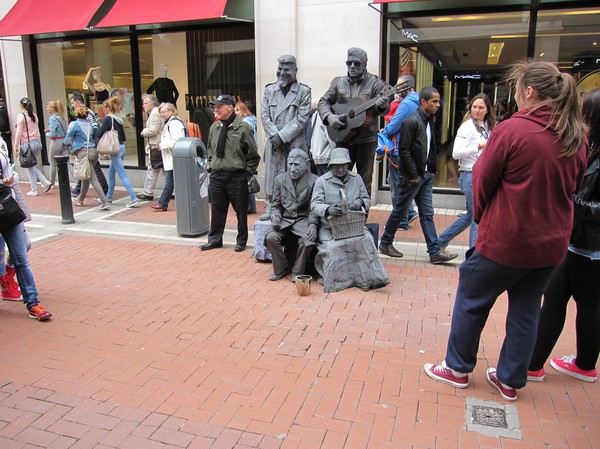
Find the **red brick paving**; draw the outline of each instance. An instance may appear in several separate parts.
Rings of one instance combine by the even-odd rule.
[[[299,297],[290,281],[269,282],[270,265],[257,263],[246,253],[234,253],[229,247],[204,253],[194,247],[73,233],[66,228],[63,234],[36,242],[30,256],[42,302],[55,316],[44,324],[27,318],[23,305],[4,301],[0,305],[0,350],[3,362],[0,374],[0,448],[195,448],[332,449],[397,448],[463,449],[467,448],[600,449],[600,387],[563,376],[547,367],[546,381],[520,390],[517,406],[523,440],[490,437],[466,431],[464,413],[466,397],[505,403],[485,381],[485,367],[495,365],[503,335],[506,300],[501,296],[482,336],[479,364],[471,378],[473,386],[465,391],[438,384],[423,374],[421,364],[443,359],[458,274],[457,265],[439,266],[407,260],[383,260],[392,284],[385,288],[367,293],[354,289],[328,294],[315,284],[310,296]],[[146,207],[117,214],[115,220],[174,222],[175,212],[157,213]],[[567,325],[553,354],[574,352],[573,310],[570,306]],[[34,213],[56,214],[50,195],[30,199]],[[369,219],[383,223],[388,212],[374,211]],[[406,232],[406,240],[421,241],[419,229]],[[451,216],[437,216],[440,229],[455,218]]]

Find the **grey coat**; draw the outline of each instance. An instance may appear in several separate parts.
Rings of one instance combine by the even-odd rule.
[[[286,171],[286,165],[287,157],[291,148],[300,148],[307,151],[307,144],[305,136],[305,130],[308,123],[311,100],[311,91],[309,87],[298,82],[294,82],[285,96],[276,82],[266,86],[261,108],[261,119],[266,136],[265,143],[265,191],[267,195],[273,195],[273,187],[276,176]],[[285,145],[285,150],[273,152],[269,138],[275,134],[279,135]]]

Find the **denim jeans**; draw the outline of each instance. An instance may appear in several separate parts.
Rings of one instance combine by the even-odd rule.
[[[32,167],[26,169],[29,177],[31,187],[31,191],[36,192],[37,190],[37,182],[38,180],[43,184],[47,183],[48,181],[41,170],[37,166],[42,163],[41,154],[41,150],[37,150],[39,151],[34,151],[34,154],[39,164]]]
[[[460,171],[459,185],[461,192],[465,195],[466,203],[467,213],[462,215],[456,220],[444,231],[439,236],[440,245],[444,247],[448,246],[449,242],[470,226],[469,237],[469,248],[472,248],[475,244],[477,236],[478,225],[473,220],[473,206],[472,183],[472,172]]]
[[[251,213],[256,213],[256,195],[254,194],[249,194],[248,197],[248,212]]]
[[[414,199],[419,210],[419,217],[421,226],[427,245],[427,251],[430,256],[436,255],[440,250],[440,246],[433,218],[434,213],[433,206],[433,189],[434,175],[426,171],[424,176],[419,178],[418,183],[410,183],[408,179],[401,173],[398,178],[398,214],[391,214],[386,223],[384,232],[381,238],[381,244],[388,245],[393,243],[394,236],[402,217],[406,215],[410,204]]]
[[[391,198],[393,207],[391,214],[394,214],[398,218],[399,211],[397,206],[398,202],[399,178],[401,175],[400,171],[391,164],[388,164],[388,183],[390,187]],[[414,208],[414,203],[412,200],[407,211],[401,218],[398,227],[402,229],[408,229],[409,224],[409,220],[417,214]],[[391,156],[390,159],[396,166],[399,166],[400,162],[399,156]]]
[[[121,143],[119,154],[111,156],[111,163],[108,170],[108,190],[106,197],[111,200],[113,195],[116,183],[116,175],[118,175],[127,191],[132,201],[136,200],[137,198],[129,179],[124,168],[123,161],[126,152],[125,145]]]
[[[164,187],[162,193],[158,202],[159,205],[167,208],[173,194],[174,189],[174,185],[173,170],[164,170],[165,176],[165,182]]]
[[[35,285],[33,274],[30,267],[27,252],[27,237],[23,223],[21,223],[7,231],[2,231],[2,236],[7,245],[11,261],[15,268],[18,283],[20,287],[24,302],[28,310],[39,304],[38,297],[38,292]]]
[[[498,264],[480,254],[473,248],[467,252],[467,257],[459,268],[459,282],[452,317],[451,329],[449,335],[445,361],[449,368],[464,373],[472,372],[477,361],[480,337],[490,312],[499,295],[506,291],[508,298],[508,309],[505,327],[505,335],[497,365],[497,377],[503,383],[513,388],[521,388],[526,384],[528,367],[535,346],[540,310],[541,296],[545,289],[553,269],[552,267],[534,269],[526,268],[514,268]]]

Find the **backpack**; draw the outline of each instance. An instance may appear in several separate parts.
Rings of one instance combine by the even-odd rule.
[[[195,137],[201,139],[201,133],[199,125],[193,122],[190,122],[186,120],[187,125],[189,134],[189,137]]]

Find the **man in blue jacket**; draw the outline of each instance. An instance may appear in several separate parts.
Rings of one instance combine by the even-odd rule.
[[[387,223],[399,223],[394,230],[394,235],[398,228],[407,230],[409,221],[412,221],[417,215],[411,203],[407,212],[402,216],[400,216],[399,199],[399,182],[401,174],[400,169],[400,159],[398,151],[401,137],[400,132],[401,126],[405,119],[413,114],[419,106],[419,94],[414,91],[415,85],[415,78],[411,75],[406,74],[399,77],[396,86],[406,85],[400,89],[398,93],[402,100],[390,122],[383,130],[382,133],[389,137],[395,136],[396,145],[393,151],[388,155],[390,164],[388,164],[389,176],[388,181],[390,188],[393,208]],[[404,255],[391,244],[380,245],[380,252],[391,257],[401,257]],[[378,149],[376,159],[379,161],[383,160],[385,154]]]

